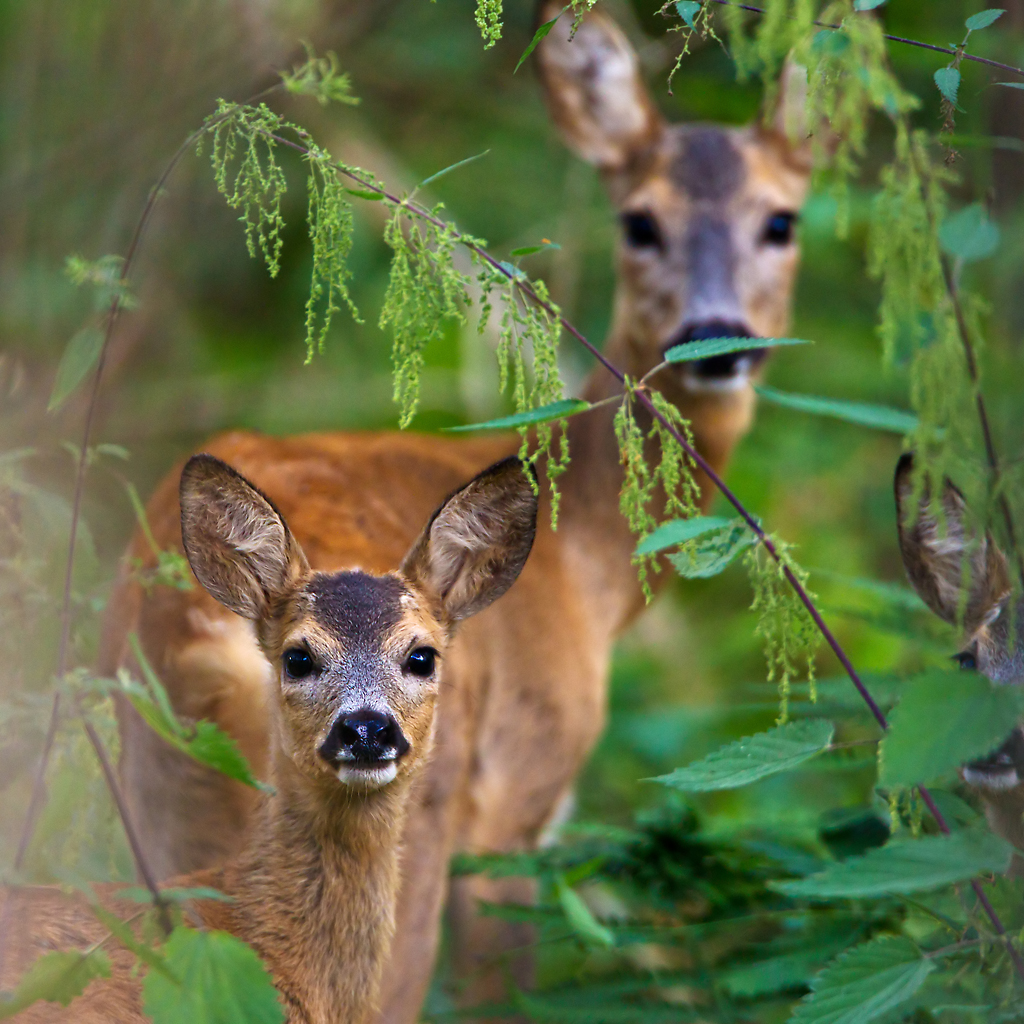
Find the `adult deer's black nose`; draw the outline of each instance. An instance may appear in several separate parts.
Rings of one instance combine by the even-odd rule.
[[[711,379],[732,377],[741,372],[747,372],[763,360],[768,354],[768,348],[758,348],[706,358],[687,365],[697,377]],[[743,322],[712,319],[686,324],[664,349],[694,342],[722,338],[752,338],[756,337]]]
[[[341,715],[335,722],[327,738],[320,749],[320,756],[330,764],[348,763],[369,764],[398,760],[408,751],[409,745],[398,722],[392,715],[368,709]]]

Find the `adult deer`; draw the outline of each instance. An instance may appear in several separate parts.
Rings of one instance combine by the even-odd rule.
[[[505,851],[532,847],[556,811],[603,728],[608,666],[613,642],[644,606],[631,558],[636,541],[617,509],[622,469],[613,429],[614,409],[605,406],[569,421],[572,464],[562,480],[563,506],[557,534],[543,513],[533,555],[517,586],[502,602],[469,623],[451,646],[439,716],[437,749],[407,818],[398,929],[381,999],[385,1020],[414,1021],[433,968],[450,855],[455,849]],[[809,151],[799,126],[802,85],[798,74],[787,75],[775,117],[743,128],[665,124],[644,88],[636,56],[612,20],[591,12],[570,43],[565,20],[537,49],[549,109],[571,148],[598,166],[623,223],[614,318],[605,352],[634,379],[648,373],[672,345],[716,335],[781,336],[787,329],[798,255],[793,226],[809,182]],[[406,550],[424,515],[461,479],[516,447],[515,439],[457,441],[409,434],[318,434],[285,439],[231,432],[206,445],[247,474],[283,509],[315,568],[379,571]],[[110,606],[104,661],[108,670],[126,659],[125,635],[135,630],[180,715],[212,718],[236,737],[258,774],[266,764],[265,670],[246,627],[202,594],[159,589],[145,596],[127,572]],[[208,773],[172,752],[128,712],[122,717],[124,783],[140,827],[164,874],[217,863],[240,847],[253,798],[241,786]],[[750,425],[754,401],[751,381],[764,351],[659,372],[655,382],[692,422],[697,445],[716,470],[723,470],[735,445]],[[458,947],[485,961],[522,940],[494,920],[474,916],[476,899],[529,901],[528,882],[459,879],[452,895]],[[178,544],[174,487],[169,479],[154,494],[147,513],[160,546]],[[596,401],[615,393],[615,382],[598,369],[585,384],[584,396]],[[503,972],[482,973],[469,998],[501,995]],[[151,559],[148,546],[137,537],[130,556]],[[713,496],[703,487],[703,508]]]
[[[229,611],[252,623],[272,689],[269,768],[275,791],[255,808],[249,840],[241,854],[222,868],[203,870],[179,880],[183,886],[213,886],[233,898],[233,902],[197,901],[195,909],[205,927],[224,929],[251,943],[269,967],[291,1022],[361,1024],[370,1019],[391,934],[399,883],[398,850],[412,782],[427,764],[447,656],[458,622],[482,610],[508,590],[524,565],[533,541],[538,503],[520,461],[511,457],[486,470],[453,494],[432,516],[396,570],[377,575],[355,570],[328,573],[312,571],[302,548],[271,501],[221,460],[201,454],[188,461],[181,478],[182,539],[190,564],[203,587]],[[6,989],[38,954],[57,948],[84,948],[102,939],[106,930],[84,905],[70,902],[55,890],[37,889],[4,894],[20,904],[14,921],[28,922],[7,960]],[[23,1014],[26,1022],[72,1019],[83,1024],[144,1021],[138,985],[130,977],[133,956],[119,948],[113,979],[94,983],[66,1012],[39,1002]]]
[[[964,669],[977,670],[999,685],[1024,685],[1024,597],[1011,609],[1012,586],[1007,560],[990,535],[973,528],[962,493],[947,479],[937,503],[927,491],[918,499],[916,513],[911,517],[913,458],[904,454],[896,469],[895,483],[900,549],[910,583],[929,608],[945,621],[963,630],[964,644],[956,659]],[[1024,853],[1024,729],[1017,724],[1002,745],[989,756],[966,764],[961,771],[964,780],[980,793],[991,828]],[[1024,875],[1024,859],[1015,855],[1011,873]]]

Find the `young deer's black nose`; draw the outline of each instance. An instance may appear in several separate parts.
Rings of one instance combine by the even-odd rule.
[[[332,765],[342,762],[368,763],[397,760],[408,751],[409,745],[396,719],[391,715],[367,709],[342,715],[335,722],[326,740],[320,749],[320,756]]]
[[[707,358],[688,365],[699,378],[723,378],[747,371],[764,359],[768,349],[759,348]],[[741,322],[713,319],[687,324],[665,349],[693,342],[721,338],[751,338],[756,336]]]

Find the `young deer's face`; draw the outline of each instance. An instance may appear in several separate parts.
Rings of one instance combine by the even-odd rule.
[[[277,674],[277,741],[296,767],[311,780],[328,783],[337,780],[356,789],[377,789],[412,771],[430,749],[441,670],[457,622],[485,608],[512,585],[526,561],[534,536],[537,501],[518,459],[508,459],[485,471],[449,498],[433,516],[397,571],[377,577],[360,571],[312,572],[302,551],[271,501],[231,468],[211,455],[198,455],[187,462],[181,481],[182,534],[186,553],[199,582],[222,604],[255,623],[258,642]]]
[[[571,13],[539,44],[538,55],[546,97],[554,119],[569,146],[601,170],[622,225],[614,330],[627,339],[630,374],[641,375],[658,363],[671,346],[714,337],[778,337],[786,334],[798,259],[795,224],[808,187],[811,164],[803,116],[806,76],[796,65],[786,68],[775,118],[769,123],[733,129],[711,125],[667,125],[658,114],[642,82],[636,55],[616,24],[599,13],[587,14],[572,42],[567,39]],[[767,353],[762,349],[684,364],[678,382],[689,391],[741,390]],[[546,5],[541,18],[553,18],[560,5]]]
[[[925,492],[919,502],[916,516],[912,517],[912,456],[904,455],[897,467],[895,483],[900,549],[910,582],[927,606],[949,624],[963,627],[964,643],[956,658],[964,669],[977,670],[998,685],[1024,685],[1024,600],[1010,608],[1011,588],[1007,561],[990,536],[973,529],[962,493],[948,480],[939,499],[941,515],[932,496]],[[964,780],[983,789],[998,790],[1011,788],[1024,781],[1024,736],[1019,725],[995,753],[964,766]]]

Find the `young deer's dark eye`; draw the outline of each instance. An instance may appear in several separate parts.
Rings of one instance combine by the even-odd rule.
[[[308,652],[300,648],[293,648],[286,651],[283,656],[283,663],[285,672],[290,678],[299,679],[307,677],[315,671],[315,665],[312,658]]]
[[[631,247],[652,247],[661,245],[661,236],[656,222],[651,215],[641,212],[630,212],[622,214],[621,218],[627,242]]]
[[[794,226],[798,216],[791,212],[777,212],[770,217],[766,224],[763,239],[766,243],[779,246],[789,244],[793,239]]]
[[[412,651],[407,660],[405,670],[418,677],[427,677],[433,674],[435,667],[436,651],[429,647],[421,647]]]
[[[975,654],[969,651],[965,651],[953,655],[953,660],[957,662],[960,669],[971,671],[977,670],[977,660]]]

